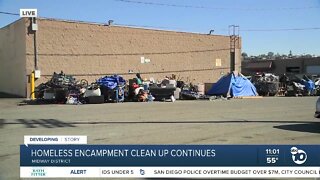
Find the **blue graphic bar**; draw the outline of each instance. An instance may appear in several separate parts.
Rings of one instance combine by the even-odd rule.
[[[20,145],[20,166],[56,166],[60,167],[73,166],[126,166],[175,166],[179,167],[196,166],[287,166],[320,166],[320,145],[29,145],[28,147],[24,145]]]

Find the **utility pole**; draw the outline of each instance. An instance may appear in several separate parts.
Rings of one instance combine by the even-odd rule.
[[[239,26],[234,25],[230,25],[229,28],[230,44],[230,73],[234,71],[235,71],[235,60],[236,62],[235,56],[237,46],[239,49],[239,43],[240,45],[239,38]]]

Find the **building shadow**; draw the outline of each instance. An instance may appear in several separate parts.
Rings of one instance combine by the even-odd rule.
[[[0,129],[5,127],[7,125],[20,125],[18,124],[24,125],[25,128],[37,128],[41,127],[48,128],[55,128],[72,127],[77,127],[71,123],[67,123],[59,120],[53,119],[41,119],[33,120],[21,119],[11,120],[9,121],[4,119],[0,119]]]
[[[214,175],[212,175],[212,178],[145,178],[143,179],[150,180],[148,179],[153,180],[157,180],[172,179],[177,179],[192,180],[200,180],[198,179],[205,180],[213,180],[211,179],[218,180],[231,180],[240,179],[238,178],[214,178]],[[262,179],[264,178],[259,178],[259,180],[266,180],[268,179],[269,180],[273,178]],[[256,178],[239,178],[242,179],[258,179]]]
[[[197,120],[182,121],[178,120],[174,121],[89,121],[91,120],[85,121],[77,121],[65,122],[61,120],[53,119],[20,119],[12,120],[0,119],[0,129],[8,125],[24,125],[25,128],[40,128],[38,127],[47,128],[56,128],[73,127],[77,127],[77,125],[93,125],[116,124],[234,124],[241,123],[245,124],[256,123],[264,123],[289,124],[285,125],[274,126],[274,128],[286,130],[298,131],[305,132],[320,133],[320,122],[308,121],[274,121],[276,120],[268,121],[264,120],[264,121],[240,120],[222,120],[218,121],[214,120],[210,120],[206,121],[202,120],[196,121]]]
[[[7,93],[1,92],[0,93],[0,98],[24,98],[21,96],[15,95]]]
[[[274,126],[274,128],[278,129],[292,131],[303,132],[314,133],[318,133],[319,135],[320,131],[320,122],[313,122],[315,123],[310,123],[296,124],[292,124],[284,125]]]

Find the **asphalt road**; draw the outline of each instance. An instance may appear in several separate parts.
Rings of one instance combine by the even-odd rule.
[[[241,99],[206,101],[178,101],[174,103],[168,102],[140,103],[103,104],[95,105],[36,105],[16,106],[21,99],[0,99],[0,179],[19,179],[19,144],[23,144],[23,135],[87,135],[89,144],[320,144],[320,120],[314,118],[315,104],[317,97],[274,97],[258,99]]]

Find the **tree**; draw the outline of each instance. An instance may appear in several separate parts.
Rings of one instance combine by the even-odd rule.
[[[244,52],[240,55],[245,59],[248,57],[248,54]]]
[[[265,54],[260,54],[258,57],[258,59],[262,59],[263,60],[267,59],[267,55]]]
[[[288,57],[291,58],[292,58],[292,51],[290,50]]]
[[[273,59],[274,57],[274,53],[272,52],[268,52],[267,56],[268,56],[269,59]]]
[[[278,53],[277,52],[274,56],[275,59],[281,59],[281,55]]]

